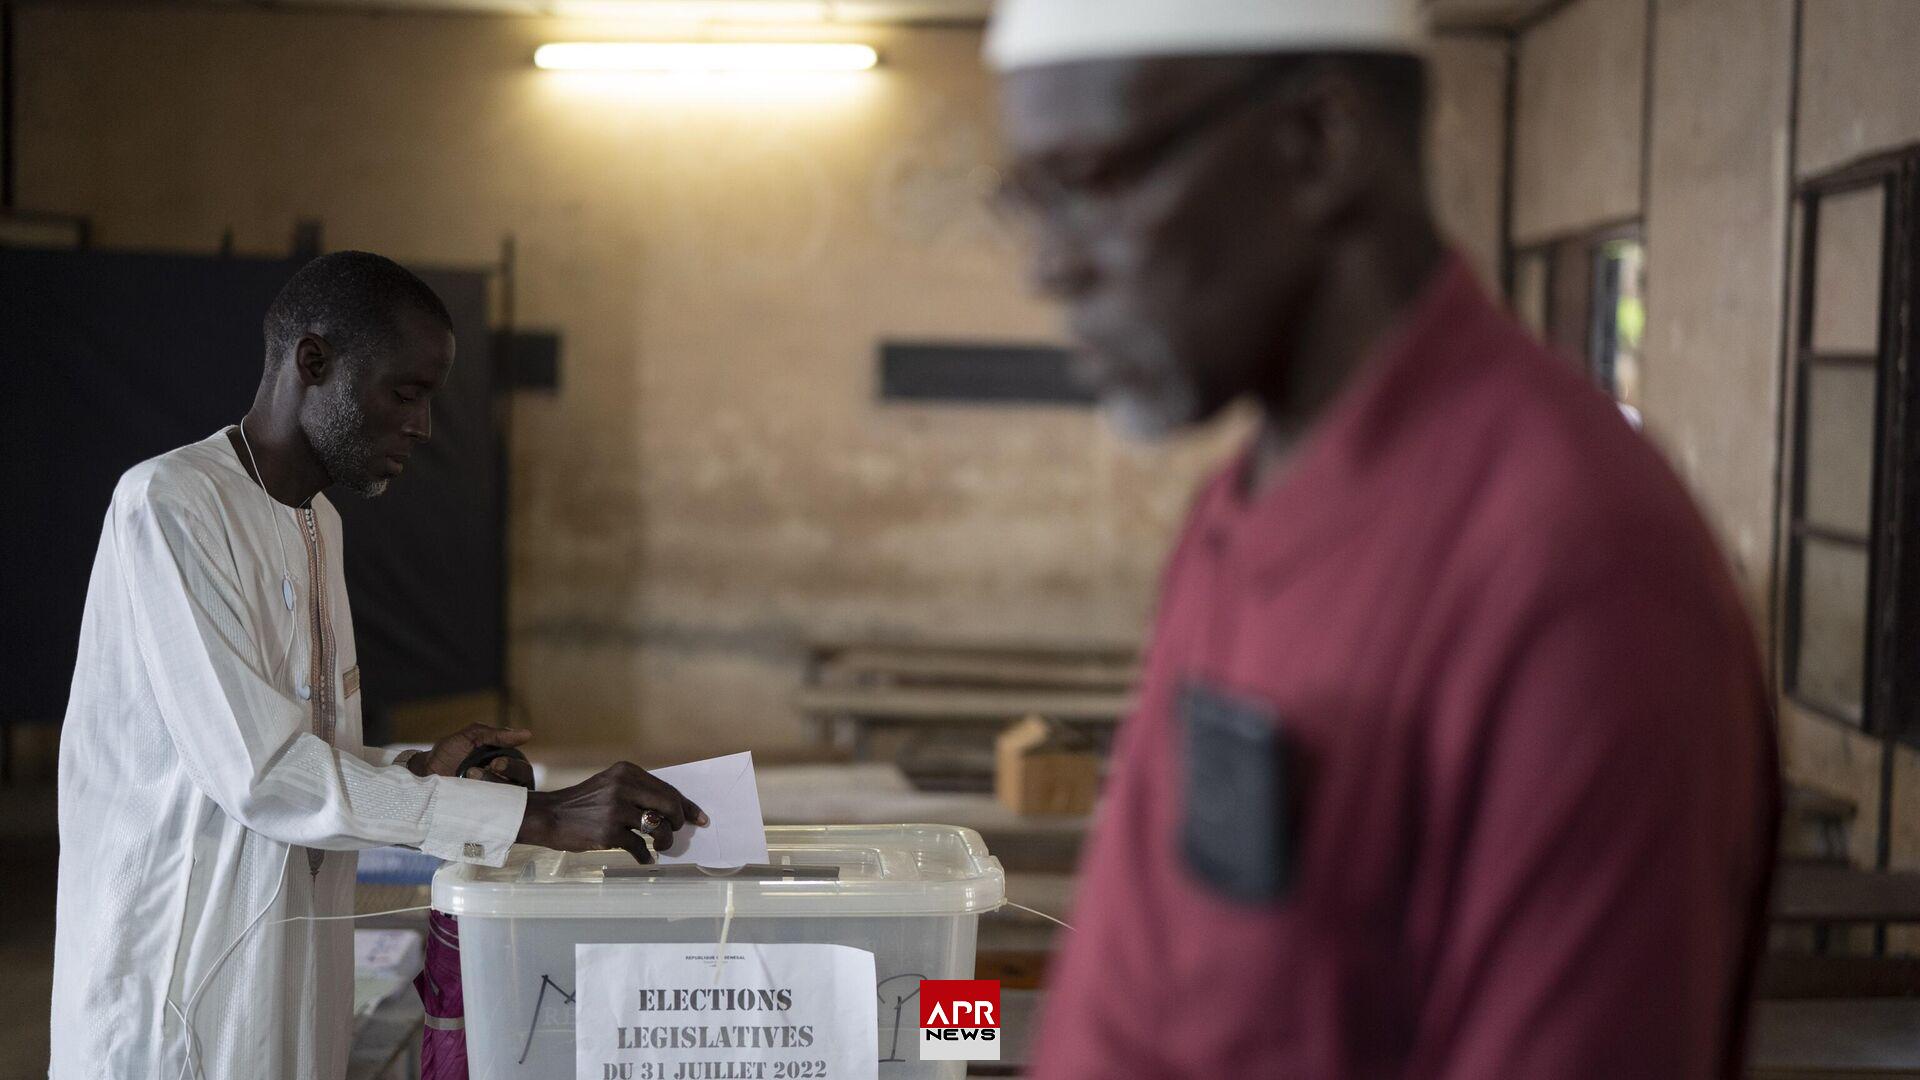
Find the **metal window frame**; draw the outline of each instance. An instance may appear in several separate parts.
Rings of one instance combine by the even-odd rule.
[[[1897,659],[1920,644],[1920,545],[1902,537],[1920,486],[1920,430],[1916,410],[1914,298],[1915,208],[1920,199],[1920,151],[1911,149],[1872,157],[1799,183],[1795,196],[1801,220],[1795,313],[1791,342],[1793,371],[1792,446],[1783,583],[1782,693],[1800,709],[1873,734],[1920,745],[1920,713],[1915,709],[1920,673],[1905,672]],[[1806,518],[1810,381],[1815,367],[1872,367],[1876,372],[1869,530],[1863,534],[1819,526]],[[1878,187],[1883,193],[1880,324],[1873,353],[1818,351],[1812,341],[1817,295],[1821,204],[1827,199]],[[1862,550],[1868,559],[1861,698],[1857,714],[1803,692],[1799,683],[1806,542],[1810,540]]]
[[[1640,248],[1643,274],[1646,245],[1645,230],[1639,221],[1590,235],[1586,253],[1588,262],[1588,304],[1586,370],[1595,383],[1618,401],[1621,397],[1618,372],[1614,361],[1618,348],[1618,303],[1622,289],[1619,281],[1608,282],[1603,271],[1608,263],[1607,250],[1616,243],[1631,242]],[[1613,301],[1611,306],[1603,307],[1601,301],[1607,297]]]
[[[1540,258],[1543,264],[1543,286],[1542,335],[1555,348],[1561,351],[1608,394],[1617,398],[1617,383],[1609,373],[1603,373],[1596,352],[1596,298],[1602,254],[1607,245],[1624,239],[1646,244],[1646,232],[1641,217],[1612,220],[1596,226],[1555,235],[1512,247],[1510,261],[1515,268],[1525,259]],[[1586,316],[1578,342],[1553,341],[1561,312],[1559,304],[1563,260],[1570,264],[1569,248],[1578,256],[1585,278],[1582,291],[1587,302]],[[1517,268],[1509,287],[1509,305],[1517,303]]]

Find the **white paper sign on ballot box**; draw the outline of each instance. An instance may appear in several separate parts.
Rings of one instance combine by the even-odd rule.
[[[681,944],[576,944],[577,991],[575,1004],[576,1080],[876,1080],[879,1068],[874,956],[870,951],[830,944],[726,944],[722,965],[719,947]]]

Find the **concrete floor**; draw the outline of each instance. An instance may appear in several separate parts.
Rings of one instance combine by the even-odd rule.
[[[0,1020],[0,1080],[46,1080],[48,1053],[48,1013],[52,975],[57,835],[54,794],[51,785],[0,785],[0,883],[5,915],[0,924]]]

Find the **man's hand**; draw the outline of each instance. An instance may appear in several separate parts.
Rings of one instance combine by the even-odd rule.
[[[658,851],[670,847],[674,831],[690,823],[701,827],[710,823],[704,812],[670,785],[628,762],[619,762],[575,786],[551,792],[530,792],[517,841],[564,851],[587,851],[621,847],[643,864],[653,860],[639,832],[650,834]]]
[[[409,770],[422,777],[431,775],[454,776],[459,766],[474,749],[483,746],[517,747],[532,739],[532,732],[523,729],[501,728],[476,723],[437,741],[431,750],[413,756],[405,765]],[[469,771],[469,778],[502,781],[529,787],[533,784],[531,765],[521,760],[502,757],[491,762],[487,772],[477,768]]]

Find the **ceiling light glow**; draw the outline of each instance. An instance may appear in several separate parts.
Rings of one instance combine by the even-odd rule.
[[[872,69],[879,62],[875,48],[865,44],[806,42],[572,42],[543,44],[535,51],[535,64],[542,69],[568,71],[619,71],[673,73],[721,73],[852,72]]]

